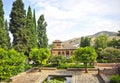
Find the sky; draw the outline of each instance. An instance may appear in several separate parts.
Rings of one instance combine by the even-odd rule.
[[[51,43],[55,40],[59,40],[63,41],[68,40],[73,38],[77,38],[83,36],[91,35],[96,33],[100,31],[107,31],[118,32],[116,31],[120,30],[120,0],[23,0],[25,6],[26,12],[29,5],[31,6],[31,8],[36,10],[36,19],[38,19],[41,14],[44,14],[46,22],[47,22],[48,26],[46,27],[47,31],[48,39],[49,39],[49,43]],[[9,16],[12,6],[13,1],[16,1],[14,0],[3,0],[4,9],[5,15],[5,19],[10,19]]]

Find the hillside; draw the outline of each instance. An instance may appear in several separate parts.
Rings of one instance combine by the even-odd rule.
[[[108,39],[111,39],[115,37],[115,38],[120,39],[120,37],[118,37],[116,32],[102,31],[100,32],[99,32],[93,35],[87,35],[92,38],[92,40],[93,42],[95,38],[100,35],[104,34],[108,36]],[[80,39],[81,37],[77,38],[75,38],[65,41],[63,41],[63,46],[65,47],[69,47],[67,46],[71,47],[74,46],[78,47],[79,43],[80,43]]]

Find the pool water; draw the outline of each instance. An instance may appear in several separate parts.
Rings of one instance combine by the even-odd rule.
[[[72,76],[63,76],[53,75],[49,75],[45,81],[42,83],[51,83],[55,81],[57,81],[57,83],[71,83],[72,79]]]

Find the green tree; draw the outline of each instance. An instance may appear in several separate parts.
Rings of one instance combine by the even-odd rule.
[[[2,0],[0,0],[0,48],[2,48],[8,50],[10,47],[10,40],[8,31],[8,27],[6,23],[4,23],[4,16],[3,5]],[[5,26],[4,27],[4,25],[5,25]]]
[[[119,44],[118,46],[119,43],[117,39],[115,38],[114,38],[110,41],[108,41],[108,46],[111,47],[118,48]]]
[[[11,46],[9,34],[9,29],[7,20],[5,21],[5,25],[6,37],[6,44],[9,50],[11,47]]]
[[[115,48],[109,47],[105,48],[101,53],[102,57],[107,60],[109,61],[107,62],[116,62],[118,58],[118,62],[119,61],[120,55],[120,50]]]
[[[50,50],[46,48],[46,49],[41,48],[39,49],[35,48],[31,50],[30,55],[31,60],[33,60],[34,61],[36,65],[42,65],[44,61],[46,61],[50,55]]]
[[[17,0],[13,2],[12,10],[10,16],[10,25],[9,29],[13,35],[13,48],[18,51],[21,52],[25,52],[27,49],[27,40],[25,32],[26,17],[26,16],[24,8],[24,2],[23,4],[22,0]]]
[[[95,48],[89,47],[83,47],[76,49],[74,53],[75,54],[75,58],[76,60],[84,63],[85,71],[86,74],[88,72],[87,68],[87,64],[92,62],[96,60],[97,56],[97,54],[95,50],[93,49]]]
[[[37,35],[35,25],[33,21],[32,12],[31,13],[31,8],[29,5],[28,9],[26,23],[26,30],[24,31],[26,31],[27,45],[28,50],[27,51],[27,55],[29,53],[32,48],[36,48],[38,44],[37,43]]]
[[[37,32],[38,34],[38,47],[41,48],[47,48],[48,46],[48,40],[46,30],[47,23],[45,21],[44,15],[43,14],[39,17],[38,22]]]
[[[107,36],[105,35],[101,35],[95,38],[95,45],[94,43],[95,49],[102,48],[103,49],[107,47]]]
[[[0,0],[0,28],[3,28],[4,26],[4,15],[3,4],[2,0]]]
[[[106,35],[101,35],[95,38],[94,47],[98,55],[98,59],[102,59],[101,54],[102,49],[103,49],[107,47],[108,39]]]
[[[51,55],[48,60],[48,62],[52,63],[53,65],[58,66],[62,63],[64,64],[66,60],[66,59],[63,55],[55,56]]]
[[[103,49],[107,47],[107,36],[105,35],[101,35],[95,38],[95,42],[94,46],[97,51],[98,48],[102,48]]]
[[[16,52],[14,49],[12,49],[8,51],[5,50],[0,48],[0,80],[7,80],[11,77],[18,74],[19,73],[24,71],[24,70],[25,64],[24,66],[25,62],[26,58],[25,58],[24,54]]]
[[[84,47],[92,45],[91,44],[91,38],[89,37],[81,37],[80,46],[80,47]]]
[[[33,21],[35,25],[35,29],[36,27],[36,20],[35,9],[33,11]]]
[[[120,36],[120,31],[119,29],[117,36]]]

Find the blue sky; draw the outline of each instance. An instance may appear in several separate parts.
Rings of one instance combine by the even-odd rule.
[[[116,31],[120,30],[120,0],[23,0],[25,7],[26,11],[29,4],[32,8],[33,10],[35,7],[36,11],[36,14],[37,20],[41,14],[45,14],[45,18],[48,24],[47,29],[47,34],[49,39],[49,43],[50,43],[55,40],[58,39],[63,41],[66,40],[83,36],[90,35],[91,35],[100,31],[113,31],[118,32]],[[5,13],[5,18],[9,20],[9,16],[13,1],[16,1],[14,0],[3,0],[4,7]]]

